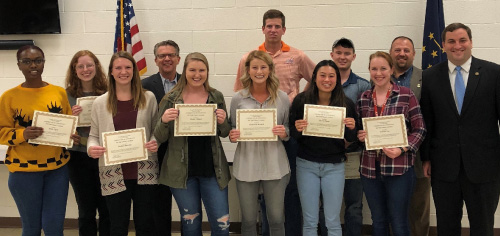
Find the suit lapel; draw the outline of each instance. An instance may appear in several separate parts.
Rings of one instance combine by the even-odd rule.
[[[471,102],[472,101],[476,91],[477,86],[479,82],[480,75],[479,70],[480,72],[480,66],[477,62],[477,61],[473,56],[472,60],[468,78],[467,85],[462,108],[462,114],[466,111],[468,106]]]
[[[160,74],[158,72],[157,75],[155,79],[154,80],[156,92],[157,93],[161,95],[160,97],[163,97],[165,95],[163,82]]]

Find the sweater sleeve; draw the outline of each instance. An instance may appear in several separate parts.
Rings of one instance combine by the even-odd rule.
[[[303,92],[295,97],[293,101],[290,109],[289,120],[289,124],[290,136],[296,139],[298,139],[302,136],[302,132],[298,132],[295,126],[295,121],[303,119],[303,107],[304,105],[301,98],[303,96]]]
[[[15,146],[22,143],[26,141],[23,135],[25,128],[21,126],[15,127],[15,123],[12,118],[18,116],[17,111],[14,110],[9,106],[11,98],[7,92],[0,97],[0,144],[5,145],[11,146]]]

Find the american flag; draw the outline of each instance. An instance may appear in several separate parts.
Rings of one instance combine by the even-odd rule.
[[[117,0],[117,12],[115,37],[114,48],[114,52],[121,51],[126,51],[132,54],[137,63],[138,69],[142,76],[147,70],[146,62],[143,51],[143,46],[141,41],[139,37],[139,29],[136,21],[135,14],[133,8],[132,0]]]

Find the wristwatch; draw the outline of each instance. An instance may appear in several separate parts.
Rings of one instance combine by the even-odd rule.
[[[398,148],[401,150],[401,154],[405,153],[405,152],[404,148],[400,147]]]

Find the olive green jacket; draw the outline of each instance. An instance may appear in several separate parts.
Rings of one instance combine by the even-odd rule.
[[[188,145],[187,136],[178,137],[174,137],[174,120],[163,124],[161,117],[165,111],[170,108],[174,108],[176,104],[184,104],[182,96],[179,96],[179,92],[175,91],[166,95],[161,101],[159,106],[158,121],[154,130],[154,134],[159,144],[168,141],[168,148],[163,161],[159,181],[162,184],[175,188],[186,188],[186,183],[188,176]],[[217,136],[211,136],[213,160],[217,181],[220,189],[224,189],[228,184],[231,177],[226,157],[219,137],[227,137],[231,128],[227,116],[223,124],[217,124]],[[209,92],[208,101],[209,104],[217,104],[218,109],[222,109],[227,112],[224,98],[221,92],[214,90]]]

